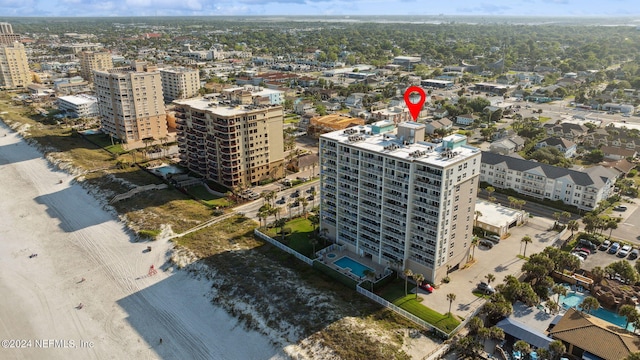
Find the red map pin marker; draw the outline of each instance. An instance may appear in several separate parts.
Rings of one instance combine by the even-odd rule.
[[[419,115],[420,111],[421,111],[426,100],[426,96],[425,92],[422,88],[415,86],[411,86],[405,91],[404,95],[404,99],[406,104],[410,111],[412,117],[415,122]],[[412,93],[419,93],[420,97],[419,101],[415,103],[411,102],[410,98]]]

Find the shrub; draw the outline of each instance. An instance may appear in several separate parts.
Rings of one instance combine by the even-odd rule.
[[[151,230],[143,229],[138,232],[138,236],[143,239],[156,240],[157,236],[160,234],[160,230]]]

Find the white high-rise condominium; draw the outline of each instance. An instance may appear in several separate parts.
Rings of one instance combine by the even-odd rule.
[[[423,274],[426,281],[439,282],[447,273],[466,261],[471,247],[473,224],[481,158],[481,151],[466,144],[466,137],[459,135],[446,136],[440,144],[424,142],[425,125],[412,122],[400,123],[397,128],[391,121],[383,121],[370,125],[360,126],[321,135],[320,142],[321,182],[321,218],[320,229],[337,243],[356,253],[378,263]]]
[[[148,66],[144,63],[138,61],[132,68],[116,68],[105,71],[94,71],[95,88],[100,116],[102,130],[125,143],[133,143],[142,141],[146,139],[153,139],[158,140],[168,135],[168,128],[164,104],[160,74],[155,66]]]

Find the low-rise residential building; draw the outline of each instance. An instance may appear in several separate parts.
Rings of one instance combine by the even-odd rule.
[[[575,142],[579,142],[588,132],[589,128],[584,125],[575,123],[567,122],[563,122],[559,124],[548,123],[544,124],[543,127],[548,135],[552,136],[561,137]]]
[[[582,171],[564,168],[489,152],[483,152],[480,174],[480,180],[496,188],[511,189],[521,194],[536,198],[557,201],[561,201],[565,204],[575,206],[579,209],[589,211],[595,209],[600,201],[608,198],[612,195],[617,174],[601,165],[589,168]]]
[[[634,149],[629,149],[621,147],[607,146],[602,146],[600,149],[603,153],[605,160],[614,161],[630,158],[635,158],[638,152]]]
[[[465,126],[473,124],[474,122],[477,118],[475,115],[471,114],[461,114],[463,115],[458,115],[456,118],[456,122],[457,124]]]
[[[526,140],[519,136],[515,135],[508,138],[502,139],[498,141],[493,142],[490,144],[489,151],[495,153],[503,155],[510,155],[522,150]]]
[[[221,94],[229,100],[245,104],[256,103],[259,101],[255,98],[266,98],[268,103],[272,105],[282,105],[285,99],[285,95],[284,91],[277,90],[258,86],[246,85],[246,86],[229,88],[223,90]]]
[[[426,133],[431,135],[435,133],[438,129],[451,130],[452,128],[453,122],[447,118],[444,118],[440,119],[427,122],[425,122]]]
[[[96,97],[84,94],[79,95],[63,96],[58,98],[58,106],[59,110],[63,110],[71,114],[76,117],[82,118],[97,117],[99,114],[97,101]]]
[[[577,144],[573,142],[563,138],[553,137],[549,137],[535,144],[535,148],[538,149],[546,147],[554,147],[563,153],[564,157],[569,158],[575,156],[577,149]]]

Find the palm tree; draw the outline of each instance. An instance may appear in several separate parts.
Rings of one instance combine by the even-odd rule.
[[[314,234],[309,237],[309,241],[312,246],[312,256],[316,257],[315,256],[315,252],[316,254],[315,248],[318,243],[318,241]]]
[[[571,217],[571,213],[567,212],[568,211],[563,211],[561,214],[561,219],[564,219],[564,222],[568,221]]]
[[[588,314],[593,310],[597,309],[601,306],[599,302],[596,298],[592,296],[587,296],[583,301],[581,305],[582,311],[586,312]]]
[[[604,279],[605,275],[605,271],[599,266],[595,266],[591,271],[591,273],[593,277],[594,282],[596,285],[598,284]]]
[[[574,235],[574,231],[577,231],[579,228],[579,224],[577,220],[570,220],[567,224],[567,229],[571,231],[571,235],[572,239]]]
[[[633,305],[626,304],[621,306],[619,310],[619,314],[626,317],[626,322],[625,329],[627,329],[629,324],[635,322],[637,318],[638,319],[640,315],[637,310]]]
[[[555,301],[551,299],[547,300],[545,305],[547,309],[549,309],[550,312],[554,314],[558,312],[559,308],[559,304]]]
[[[559,284],[557,284],[552,287],[552,293],[558,295],[557,301],[558,305],[560,302],[560,298],[559,300],[560,295],[565,296],[566,296],[568,291],[567,288]]]
[[[468,325],[470,333],[474,334],[478,332],[479,329],[484,328],[484,321],[477,316],[473,316],[469,321]]]
[[[406,269],[404,270],[405,280],[405,296],[407,296],[408,292],[407,285],[408,287],[408,278],[413,276],[413,273],[411,269]]]
[[[491,334],[492,332],[490,328],[481,327],[483,328],[478,329],[477,333],[477,337],[482,340],[482,344],[484,345],[485,344],[487,339],[491,337]]]
[[[493,326],[490,328],[491,332],[491,338],[492,338],[497,341],[501,341],[504,340],[505,336],[504,330],[496,326]]]
[[[491,186],[489,186],[485,188],[485,191],[488,193],[488,197],[491,198],[492,193],[495,192],[495,188]]]
[[[456,295],[454,293],[450,293],[446,295],[446,298],[449,302],[450,303],[449,308],[449,314],[452,315],[451,312],[451,310],[452,302],[456,300]]]
[[[549,350],[548,350],[544,348],[537,348],[536,350],[536,354],[537,354],[539,359],[543,359],[546,360],[550,359],[550,355]]]
[[[640,360],[640,352],[636,352],[628,355],[624,360]]]
[[[553,216],[554,220],[554,224],[553,226],[554,230],[558,225],[560,217],[561,219],[562,213],[560,212],[554,212],[552,216]]]
[[[421,285],[424,280],[424,275],[420,273],[416,273],[418,274],[414,274],[414,279],[416,282],[418,287]],[[418,288],[416,288],[416,300],[418,297]]]
[[[495,276],[491,273],[490,273],[486,275],[485,274],[486,281],[487,279],[487,284],[489,284],[493,281],[495,280]]]
[[[606,221],[606,223],[605,227],[608,229],[610,229],[610,233],[608,238],[611,239],[612,232],[613,230],[618,228],[618,220],[614,218],[610,218],[610,219]]]
[[[306,220],[307,216],[307,211],[308,201],[304,196],[300,202],[300,203],[303,209],[303,214]]]
[[[368,279],[371,284],[371,292],[373,292],[373,280],[375,276],[375,272],[369,269],[365,269],[367,270],[364,270],[363,275]]]
[[[519,340],[515,342],[513,348],[516,351],[518,351],[524,354],[528,354],[531,352],[531,348],[529,344],[526,342],[522,340]]]
[[[566,348],[562,341],[558,340],[555,340],[549,343],[549,350],[552,359],[557,359],[561,356],[566,352]]]
[[[478,218],[484,215],[479,211],[477,209],[475,212],[474,227],[477,227]]]
[[[472,251],[471,259],[474,259],[475,253],[475,248],[478,246],[479,242],[479,237],[477,236],[473,236],[471,243],[471,247]]]
[[[526,251],[527,245],[528,243],[532,243],[532,238],[527,235],[521,239],[521,243],[524,243],[524,248],[523,257],[526,257]]]

